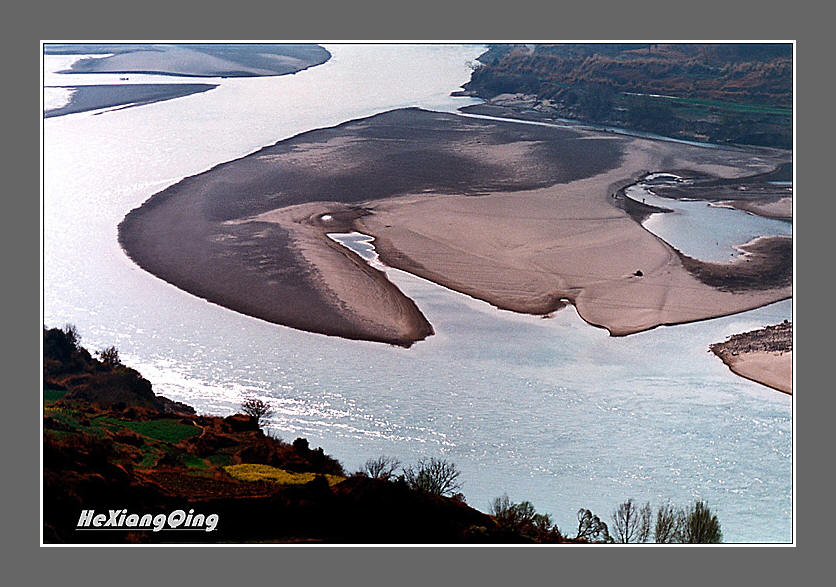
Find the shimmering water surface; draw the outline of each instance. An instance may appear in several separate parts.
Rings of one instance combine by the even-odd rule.
[[[644,227],[687,255],[706,261],[727,262],[741,255],[741,251],[736,247],[763,235],[792,236],[792,222],[762,217],[748,212],[729,207],[714,205],[702,200],[679,200],[657,196],[653,191],[653,184],[639,183],[624,190],[627,196],[641,202],[671,210],[671,212],[653,214],[642,223]],[[668,184],[680,180],[674,175],[669,175]],[[664,182],[667,177],[658,177],[655,182]]]
[[[792,398],[732,375],[706,348],[729,335],[792,317],[790,300],[735,316],[615,338],[584,323],[570,307],[549,320],[506,312],[391,268],[387,275],[420,306],[437,333],[408,349],[300,332],[237,314],[180,291],[135,266],[118,247],[115,228],[127,212],[156,192],[183,178],[301,132],[404,106],[452,110],[475,100],[448,96],[469,78],[468,63],[482,52],[481,46],[328,46],[334,57],[326,64],[287,77],[217,80],[221,87],[203,94],[103,114],[83,113],[47,119],[44,124],[44,322],[49,325],[76,324],[88,349],[117,345],[124,360],[151,380],[156,391],[212,414],[232,413],[246,395],[264,397],[278,409],[271,426],[287,441],[303,435],[354,470],[369,458],[388,453],[408,463],[426,455],[448,458],[460,467],[467,501],[485,512],[491,499],[506,491],[513,500],[529,499],[539,511],[550,512],[567,533],[574,528],[577,508],[588,507],[605,519],[623,499],[684,504],[701,497],[717,512],[727,541],[790,541],[792,537]],[[60,68],[47,56],[47,70]]]

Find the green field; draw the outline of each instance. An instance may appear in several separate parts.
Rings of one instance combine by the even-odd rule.
[[[43,389],[43,393],[44,403],[46,404],[51,403],[58,400],[62,398],[66,395],[67,391],[65,390]]]
[[[166,419],[143,421],[120,420],[114,418],[104,417],[97,420],[114,426],[119,426],[127,428],[135,432],[140,435],[164,442],[175,444],[196,435],[200,434],[200,429],[191,424],[185,424],[178,420],[170,419]]]

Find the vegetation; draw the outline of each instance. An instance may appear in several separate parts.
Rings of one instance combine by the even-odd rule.
[[[597,542],[608,543],[612,541],[607,524],[600,520],[598,516],[593,514],[590,510],[581,508],[577,513],[578,523],[577,533],[575,539],[580,541],[589,542]]]
[[[241,405],[242,413],[246,414],[255,418],[257,424],[260,428],[263,423],[273,415],[274,411],[269,403],[257,398],[247,398]]]
[[[652,513],[649,502],[640,508],[634,503],[632,499],[628,499],[627,501],[619,505],[613,514],[613,533],[612,537],[616,543],[642,543],[647,542],[650,537]]]
[[[456,493],[461,487],[458,480],[460,473],[454,463],[433,457],[428,459],[421,459],[415,467],[410,466],[403,469],[404,479],[410,488],[434,495],[445,496],[450,496]]]
[[[464,89],[487,100],[503,94],[525,94],[537,99],[536,111],[545,117],[570,118],[690,139],[792,148],[792,101],[793,57],[791,44],[685,44],[578,44],[536,45],[533,52],[527,47],[508,45],[495,46],[479,59],[483,66],[476,68]],[[530,114],[531,103],[520,108]]]
[[[279,468],[261,464],[240,464],[223,467],[233,478],[243,481],[252,482],[267,481],[281,485],[302,485],[310,482],[320,476],[311,472],[296,473]],[[333,486],[345,480],[343,476],[326,474],[321,476],[325,478],[329,485]]]
[[[512,503],[506,493],[492,502],[490,512],[494,517],[496,523],[500,530],[510,535],[529,539],[535,542],[563,542],[563,537],[558,528],[553,522],[549,514],[538,514],[530,502]]]
[[[717,516],[713,514],[705,503],[701,501],[697,501],[694,505],[690,507],[684,515],[684,522],[680,536],[682,543],[718,543],[722,542],[722,534]]]
[[[97,354],[104,365],[109,367],[113,367],[121,365],[121,362],[117,348],[114,346],[110,346],[98,352]]]
[[[614,541],[621,543],[647,543],[652,537],[654,542],[667,544],[678,543],[718,543],[722,541],[722,534],[717,516],[712,514],[706,503],[699,500],[687,508],[676,508],[667,503],[657,510],[654,525],[652,510],[649,502],[639,508],[632,499],[620,504],[613,514]]]
[[[133,421],[108,417],[104,417],[100,419],[102,423],[111,424],[131,430],[137,434],[167,443],[175,444],[200,434],[200,429],[191,422],[187,424],[180,420],[168,419],[159,419],[143,421]]]

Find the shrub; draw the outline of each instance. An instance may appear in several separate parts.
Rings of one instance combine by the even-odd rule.
[[[497,498],[491,503],[490,510],[500,530],[513,533],[523,537],[538,541],[557,540],[562,538],[561,533],[548,514],[537,514],[531,502],[512,503],[507,494]]]
[[[110,346],[96,353],[104,365],[112,368],[122,364],[119,356],[118,349],[114,346]]]

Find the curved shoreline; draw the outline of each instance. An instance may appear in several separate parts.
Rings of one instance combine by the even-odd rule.
[[[685,268],[677,252],[612,204],[612,190],[654,168],[691,168],[720,177],[741,177],[767,165],[737,153],[590,132],[480,120],[413,109],[401,109],[305,133],[179,182],[128,214],[119,228],[120,244],[140,266],[178,287],[237,311],[280,324],[320,333],[408,346],[434,332],[418,307],[381,273],[327,237],[325,233],[354,230],[374,236],[382,262],[508,310],[545,316],[570,300],[584,320],[619,335],[749,310],[791,296],[791,286],[730,293],[703,283]]]

